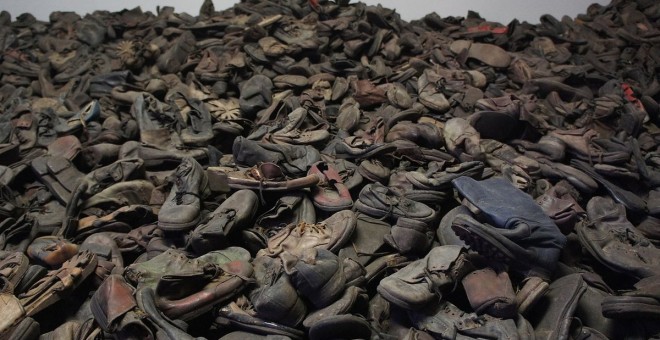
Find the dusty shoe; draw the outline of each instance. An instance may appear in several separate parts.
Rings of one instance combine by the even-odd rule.
[[[82,251],[67,261],[62,264],[61,268],[50,271],[47,275],[36,282],[25,292],[18,296],[25,310],[26,316],[31,316],[53,304],[68,294],[70,294],[96,269],[97,261],[96,255],[88,251]]]
[[[431,69],[426,69],[423,74],[419,77],[417,86],[418,88],[419,102],[431,110],[442,113],[450,109],[450,103],[439,89],[440,85],[441,76]]]
[[[450,49],[453,53],[463,56],[466,59],[470,58],[475,59],[489,66],[500,68],[508,67],[511,61],[511,58],[507,52],[498,46],[490,44],[477,43],[467,40],[456,40],[451,44]]]
[[[360,174],[365,178],[372,182],[379,182],[384,183],[389,177],[391,173],[391,170],[376,159],[364,159],[360,164],[357,169]]]
[[[283,169],[274,163],[267,162],[261,163],[246,170],[238,170],[222,168],[210,168],[207,170],[209,175],[213,174],[225,177],[228,187],[234,189],[250,189],[260,191],[275,191],[288,192],[306,188],[313,187],[320,182],[324,176],[319,173],[314,173],[310,172],[307,176],[299,178],[288,178],[284,173]]]
[[[190,236],[189,240],[189,244],[196,254],[201,255],[213,250],[217,250],[225,247],[229,244],[227,238],[234,229],[239,229],[249,225],[250,221],[254,219],[256,213],[259,206],[257,195],[253,191],[247,190],[239,190],[233,194],[212,212],[210,216],[210,220],[206,223],[196,227]]]
[[[385,241],[391,246],[398,250],[399,254],[415,254],[422,255],[427,253],[433,242],[434,233],[433,232],[426,223],[416,220],[404,217],[400,217],[392,228],[391,233],[385,236]]]
[[[155,289],[163,276],[168,275],[181,276],[187,273],[196,272],[200,272],[210,264],[217,266],[235,261],[249,261],[250,255],[248,251],[239,247],[229,247],[225,249],[217,251],[213,251],[199,257],[191,259],[187,257],[184,251],[176,249],[169,249],[145,261],[140,262],[136,262],[126,267],[124,273],[124,277],[134,286],[139,289],[143,287],[149,287]]]
[[[158,224],[161,229],[168,230],[186,230],[191,228],[199,222],[200,218],[201,200],[210,194],[208,179],[204,171],[197,161],[192,158],[185,158],[174,172],[175,182],[166,201],[161,208],[158,215]]]
[[[307,175],[317,174],[322,180],[316,186],[312,187],[312,197],[315,206],[322,210],[331,212],[341,210],[352,208],[353,202],[349,190],[344,184],[338,172],[331,163],[322,161],[313,164]]]
[[[527,278],[523,280],[521,288],[517,291],[516,296],[516,304],[518,308],[518,312],[522,314],[526,313],[528,311],[543,297],[549,286],[549,283],[538,277],[533,276]]]
[[[448,301],[443,301],[438,304],[425,309],[410,310],[407,313],[412,323],[416,328],[424,330],[436,338],[443,339],[478,338],[486,338],[491,337],[499,339],[515,338],[522,339],[529,339],[534,338],[534,330],[526,320],[520,316],[516,320],[508,319],[504,320],[486,315],[477,315],[474,313],[467,313]]]
[[[285,174],[294,177],[298,177],[307,173],[312,164],[320,160],[320,154],[314,147],[305,145],[279,145],[255,142],[238,136],[234,141],[232,150],[236,164],[250,167],[257,165],[261,162],[271,162],[276,164],[281,167]]]
[[[220,257],[216,263],[212,258],[207,256],[209,260],[204,267],[181,275],[165,275],[160,279],[156,288],[156,306],[168,317],[174,319],[189,320],[209,311],[217,304],[224,302],[240,292],[251,279],[253,272],[253,266],[246,260],[237,260],[226,262]]]
[[[53,156],[44,156],[32,160],[31,165],[35,175],[39,177],[57,199],[65,205],[71,198],[73,192],[76,188],[83,175],[75,166],[71,161],[63,157]]]
[[[481,139],[480,144],[481,150],[484,154],[486,162],[495,169],[502,171],[504,166],[517,167],[524,171],[526,177],[537,177],[540,173],[540,163],[534,159],[530,158],[519,153],[512,147],[506,144],[494,140],[486,139]]]
[[[395,217],[405,217],[418,220],[425,223],[430,224],[436,219],[436,215],[435,211],[426,205],[406,198],[389,188],[379,183],[373,183],[365,186],[361,191],[358,199],[355,204],[355,208],[364,213],[376,217],[384,217],[388,216]]]
[[[214,137],[212,129],[211,115],[204,102],[195,98],[189,98],[183,95],[186,105],[182,111],[182,115],[186,124],[186,129],[181,132],[181,139],[184,144],[195,146],[207,146]]]
[[[27,250],[27,253],[30,258],[39,263],[52,268],[56,268],[77,254],[79,249],[79,246],[59,237],[53,236],[44,236],[35,239],[30,245]]]
[[[281,254],[285,268],[285,270],[290,277],[292,283],[300,294],[308,299],[317,308],[322,308],[328,306],[339,298],[343,292],[345,287],[345,278],[341,260],[336,255],[329,251],[324,249],[308,248],[304,250],[299,258],[286,253]]]
[[[25,311],[18,298],[9,292],[2,292],[0,295],[0,306],[3,312],[3,317],[0,323],[0,335],[2,338],[11,339],[14,331],[25,318]],[[5,279],[0,277],[0,284],[4,284]]]
[[[577,202],[575,197],[577,195],[571,185],[565,181],[560,181],[541,196],[537,197],[536,201],[542,208],[550,218],[554,220],[557,225],[564,234],[569,234],[574,228],[576,223],[580,220],[585,217],[586,213]]]
[[[260,74],[257,74],[241,85],[240,98],[239,104],[241,109],[248,117],[252,117],[260,110],[268,107],[272,101],[272,96],[273,84],[270,78]]]
[[[312,312],[308,314],[302,324],[307,328],[309,328],[320,321],[329,316],[346,314],[350,312],[354,307],[358,307],[367,302],[368,296],[363,288],[351,286],[346,289],[341,297],[330,305]]]
[[[332,215],[325,220],[318,223],[313,223],[301,222],[294,224],[289,224],[269,239],[267,248],[260,250],[257,255],[272,256],[278,256],[285,251],[294,256],[300,257],[305,250],[312,248],[325,249],[336,252],[347,243],[351,237],[356,226],[357,220],[355,214],[349,210],[342,210]]]
[[[614,202],[611,198],[595,196],[587,203],[587,214],[591,223],[577,226],[576,230],[581,243],[587,251],[591,254],[601,263],[615,272],[623,274],[639,279],[660,274],[660,266],[658,262],[660,258],[660,251],[627,220],[625,209],[622,205]]]
[[[446,122],[443,132],[446,147],[451,154],[463,161],[482,160],[483,156],[480,146],[480,134],[470,125],[468,121],[462,118],[452,118]]]
[[[465,248],[458,246],[441,246],[433,248],[423,259],[412,262],[395,273],[381,280],[377,290],[387,300],[404,309],[412,310],[423,307],[435,299],[439,298],[474,268],[467,258],[467,252]]]
[[[603,315],[609,318],[616,319],[659,318],[660,312],[660,289],[657,276],[652,276],[643,279],[635,284],[635,290],[627,292],[620,296],[609,296],[605,297],[602,303]]]
[[[463,176],[467,176],[475,178],[481,178],[484,173],[484,163],[477,161],[470,161],[451,166],[446,166],[446,164],[441,162],[430,162],[426,171],[419,170],[415,171],[395,171],[390,177],[388,186],[401,191],[404,197],[426,204],[432,205],[441,203],[449,197],[453,196],[453,189],[451,183],[453,179]]]
[[[29,267],[29,258],[20,252],[16,252],[0,251],[0,275],[7,279],[1,290],[6,291],[13,292],[14,288],[21,280],[26,273]]]
[[[581,296],[585,293],[587,285],[580,274],[571,274],[553,281],[543,299],[532,309],[534,318],[530,318],[530,322],[534,325],[534,331],[537,339],[551,339],[568,338],[568,335],[574,314]]]
[[[294,327],[300,324],[303,320],[307,311],[307,307],[292,284],[288,275],[285,273],[280,259],[263,256],[257,256],[253,262],[257,287],[250,293],[249,297],[256,311],[257,317],[284,325]]]
[[[385,138],[385,142],[392,142],[399,139],[406,139],[416,143],[422,147],[431,148],[439,148],[444,144],[442,132],[438,127],[430,123],[415,123],[408,121],[401,121],[392,127],[387,134]]]

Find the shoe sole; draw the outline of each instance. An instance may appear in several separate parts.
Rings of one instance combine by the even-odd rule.
[[[660,305],[655,298],[645,297],[625,297],[625,301],[604,301],[602,304],[602,314],[609,318],[633,319],[644,318],[657,318],[660,314]]]
[[[506,264],[512,267],[527,276],[536,276],[547,279],[551,274],[547,269],[524,262],[520,259],[527,259],[530,254],[512,252],[506,246],[486,232],[476,227],[457,225],[452,225],[452,229],[459,238],[468,244],[471,248],[487,258]]]
[[[525,314],[526,311],[530,310],[541,297],[545,294],[549,287],[548,283],[544,281],[539,281],[535,286],[528,290],[524,296],[521,297],[519,301],[517,297],[518,312],[521,314]],[[527,284],[522,288],[525,290]]]
[[[385,289],[381,289],[380,284],[377,288],[377,291],[383,298],[401,308],[409,310],[413,310],[422,308],[428,304],[428,302],[423,304],[410,304],[409,302],[402,300],[395,296],[391,294]]]
[[[467,243],[471,249],[488,258],[507,264],[513,263],[515,258],[513,254],[509,251],[499,242],[480,230],[458,225],[452,225],[452,229],[460,239]]]

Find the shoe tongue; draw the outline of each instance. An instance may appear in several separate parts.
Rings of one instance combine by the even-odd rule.
[[[427,262],[427,269],[431,272],[444,271],[448,270],[461,254],[464,248],[457,246],[453,246],[449,247],[444,247],[436,250],[429,254]]]
[[[188,176],[192,170],[192,165],[186,162],[181,164],[177,169],[175,173],[175,183],[177,187],[177,193],[186,194],[194,191],[189,189],[191,189],[192,181],[186,180],[186,176]]]
[[[192,165],[191,163],[187,161],[183,161],[177,168],[175,174],[176,177],[179,178],[188,175],[192,170]]]
[[[285,273],[289,274],[287,275],[291,275],[296,271],[295,267],[299,260],[299,258],[293,255],[286,251],[282,253],[279,256],[282,261],[282,265],[284,269]]]
[[[191,109],[188,113],[190,125],[191,129],[195,132],[199,132],[203,131],[204,127],[204,121],[202,120],[203,116],[202,115],[199,111],[195,109]]]

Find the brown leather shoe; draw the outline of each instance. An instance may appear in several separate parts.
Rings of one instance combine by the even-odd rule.
[[[65,262],[75,256],[78,252],[79,246],[57,236],[42,236],[34,240],[27,249],[27,253],[33,260],[52,268],[57,268]]]
[[[462,278],[462,283],[471,306],[477,314],[487,314],[504,319],[511,318],[517,314],[515,299],[515,294],[507,272],[503,271],[499,273],[489,267],[476,270]]]
[[[95,292],[90,303],[92,313],[96,321],[105,332],[112,332],[116,330],[120,318],[125,314],[137,306],[137,304],[134,298],[135,289],[127,283],[121,275],[114,274],[107,277]]]
[[[188,274],[179,276],[173,275],[166,275],[161,278],[156,288],[156,306],[167,316],[174,319],[189,320],[210,310],[215,305],[231,298],[242,290],[251,279],[254,270],[250,262],[237,260],[207,268],[215,271],[214,275],[203,278]]]
[[[97,260],[96,255],[88,251],[82,251],[63,263],[59,269],[52,270],[44,277],[35,283],[25,292],[18,296],[27,316],[32,316],[58,301],[65,296],[72,293],[95,269],[97,264]]]
[[[352,208],[353,202],[349,190],[344,184],[339,174],[332,164],[327,162],[322,161],[313,164],[307,175],[316,175],[322,180],[312,187],[312,196],[314,205],[321,210],[332,212]]]

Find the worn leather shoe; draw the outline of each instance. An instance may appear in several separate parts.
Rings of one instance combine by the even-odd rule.
[[[158,227],[164,230],[186,230],[195,226],[200,221],[200,210],[202,206],[202,199],[210,195],[210,191],[208,179],[206,174],[199,163],[192,158],[185,158],[178,167],[174,170],[174,184],[167,199],[161,208],[158,214]]]

